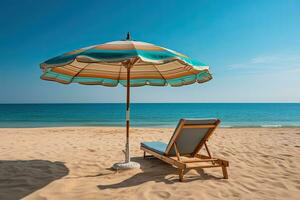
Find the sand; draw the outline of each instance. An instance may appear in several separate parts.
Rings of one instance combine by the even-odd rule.
[[[140,162],[141,169],[120,172],[116,172],[110,169],[113,163],[123,160],[123,150],[125,137],[124,128],[110,127],[71,127],[67,128],[39,128],[17,129],[0,129],[0,199],[6,200],[15,199],[113,199],[211,199],[300,199],[300,128],[245,128],[241,129],[219,128],[208,143],[213,156],[228,159],[230,163],[228,180],[222,179],[221,169],[190,170],[185,176],[185,183],[178,182],[177,170],[169,165],[155,159],[144,160],[138,144],[142,141],[151,141],[155,140],[168,141],[173,129],[163,128],[131,128],[131,134],[132,160]]]

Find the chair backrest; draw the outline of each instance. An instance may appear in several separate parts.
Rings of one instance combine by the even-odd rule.
[[[220,123],[220,119],[181,119],[178,124],[170,140],[165,152],[165,155],[171,156],[176,155],[174,144],[175,142],[178,149],[179,155],[191,155],[193,156],[198,153],[204,144]]]

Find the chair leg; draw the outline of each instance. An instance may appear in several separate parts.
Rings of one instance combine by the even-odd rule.
[[[223,165],[222,168],[223,175],[224,179],[228,179],[228,176],[227,167]]]
[[[180,169],[179,167],[178,171],[179,177],[179,181],[182,182],[183,182],[184,170],[185,169]]]
[[[144,159],[146,158],[146,154],[145,150],[143,155]]]

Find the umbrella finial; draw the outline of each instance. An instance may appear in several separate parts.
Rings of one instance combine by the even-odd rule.
[[[126,40],[131,40],[131,36],[129,31],[127,34]]]

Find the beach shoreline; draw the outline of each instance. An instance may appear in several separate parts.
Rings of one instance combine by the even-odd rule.
[[[215,156],[229,161],[229,180],[224,180],[220,169],[206,169],[202,171],[190,170],[185,176],[185,183],[178,182],[177,170],[156,159],[142,159],[143,152],[138,148],[141,141],[161,141],[168,142],[173,132],[174,128],[131,127],[131,148],[132,160],[141,163],[141,169],[115,173],[110,168],[113,164],[124,160],[123,152],[125,139],[125,127],[99,127],[60,127],[38,128],[0,128],[0,178],[0,199],[145,199],[218,199],[222,198],[233,199],[297,199],[300,194],[300,128],[218,128],[208,143],[211,153]]]
[[[107,129],[107,128],[111,129],[116,128],[120,129],[125,128],[125,125],[115,126],[108,126],[103,125],[99,126],[55,126],[35,127],[0,127],[0,132],[1,134],[1,130],[9,130],[14,129],[18,130],[27,129],[34,129],[32,130],[39,129],[83,129],[87,128],[94,129],[100,129],[102,128]],[[274,125],[276,126],[219,126],[218,129],[299,129],[300,131],[300,126],[278,126]],[[130,129],[167,129],[172,131],[177,126],[130,126]]]

